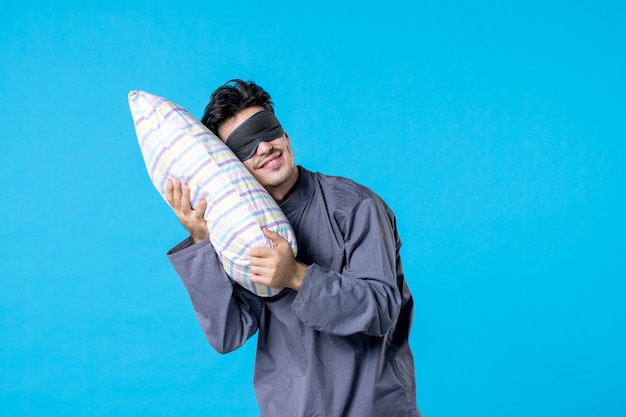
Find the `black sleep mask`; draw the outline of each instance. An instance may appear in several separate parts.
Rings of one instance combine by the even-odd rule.
[[[258,146],[261,142],[270,141],[282,137],[284,133],[282,127],[272,111],[264,110],[253,115],[232,131],[226,140],[226,144],[242,162],[252,157],[256,151]]]

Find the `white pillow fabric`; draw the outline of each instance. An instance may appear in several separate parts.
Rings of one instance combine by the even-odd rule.
[[[192,208],[203,198],[208,202],[205,217],[210,233],[210,239],[229,277],[257,295],[266,297],[276,295],[280,290],[253,283],[250,279],[249,249],[253,247],[272,247],[273,243],[261,232],[263,226],[280,234],[289,242],[295,255],[298,250],[293,230],[276,202],[256,180],[228,147],[185,109],[161,97],[138,90],[132,90],[128,96],[129,104],[139,144],[149,176],[159,193],[165,198],[167,179],[177,179],[190,186]]]

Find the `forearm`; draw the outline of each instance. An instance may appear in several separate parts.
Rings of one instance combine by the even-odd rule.
[[[356,278],[349,275],[326,270],[315,264],[308,267],[303,284],[294,301],[292,307],[301,320],[306,324],[316,330],[339,335],[347,335],[359,333],[380,337],[386,334],[394,324],[400,309],[401,300],[399,292],[392,278],[386,279],[360,277]]]
[[[402,301],[398,284],[404,278],[398,254],[401,243],[395,232],[394,220],[385,210],[383,205],[367,199],[357,205],[345,219],[345,223],[339,223],[343,241],[342,245],[333,245],[333,241],[324,244],[327,256],[318,258],[321,263],[314,263],[308,267],[301,287],[293,304],[294,310],[302,321],[314,329],[340,335],[362,333],[373,336],[383,336],[393,327],[400,311]]]
[[[232,282],[225,273],[215,251],[208,240],[194,246],[189,239],[170,251],[168,257],[188,292],[199,322],[207,340],[214,349],[221,353],[229,352],[243,345],[258,329],[258,320],[262,306],[261,299]]]

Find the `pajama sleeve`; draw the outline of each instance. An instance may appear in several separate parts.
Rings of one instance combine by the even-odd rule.
[[[403,279],[401,267],[396,268],[400,242],[395,231],[395,218],[386,211],[383,205],[372,199],[365,199],[356,205],[352,212],[343,218],[336,219],[342,227],[344,243],[343,254],[337,254],[344,258],[343,266],[340,272],[326,269],[316,264],[309,265],[302,287],[293,301],[292,307],[302,322],[316,330],[338,335],[347,335],[362,333],[372,336],[383,336],[392,328],[399,313],[401,305],[401,295],[398,286]]]
[[[219,353],[227,353],[240,347],[258,330],[261,311],[263,307],[261,299],[231,280],[224,271],[223,267],[213,247],[208,239],[198,244],[194,244],[189,237],[166,253],[169,260],[179,276],[189,294],[198,321],[210,345]]]

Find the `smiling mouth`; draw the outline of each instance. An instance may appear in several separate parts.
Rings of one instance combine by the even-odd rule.
[[[281,159],[281,155],[280,153],[276,153],[259,165],[260,170],[261,169],[270,169],[275,167],[279,163]]]

